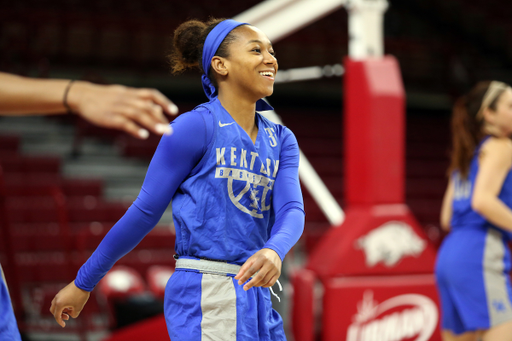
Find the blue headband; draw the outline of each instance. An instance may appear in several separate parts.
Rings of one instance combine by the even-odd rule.
[[[219,96],[215,87],[208,76],[211,66],[211,61],[226,36],[235,28],[242,25],[248,25],[247,23],[243,23],[230,19],[221,22],[215,26],[207,36],[203,47],[202,60],[202,65],[204,73],[201,78],[204,91],[207,97],[211,100]],[[261,111],[274,110],[268,103],[261,99],[256,102],[256,110]]]

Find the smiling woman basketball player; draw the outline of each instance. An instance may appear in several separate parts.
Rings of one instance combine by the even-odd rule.
[[[68,314],[77,317],[95,286],[116,261],[132,249],[157,223],[171,200],[176,231],[177,270],[170,279],[166,289],[165,312],[169,335],[172,340],[285,340],[281,317],[272,309],[269,289],[279,278],[283,258],[302,234],[304,222],[303,202],[298,177],[299,150],[296,139],[289,129],[269,121],[256,112],[272,109],[262,98],[271,95],[278,66],[272,45],[264,33],[252,26],[231,20],[213,20],[207,23],[196,21],[185,22],[174,33],[175,52],[171,59],[175,73],[197,65],[201,70],[203,87],[210,101],[179,117],[172,123],[174,135],[163,137],[151,162],[140,194],[128,211],[111,230],[88,261],[81,268],[76,279],[57,294],[50,308],[58,323],[64,326]]]

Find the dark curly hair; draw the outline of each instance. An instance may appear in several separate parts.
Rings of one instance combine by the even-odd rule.
[[[205,22],[197,20],[190,20],[183,23],[174,31],[173,42],[173,50],[168,56],[168,60],[171,67],[171,72],[175,75],[179,74],[189,69],[193,69],[197,68],[199,71],[204,72],[202,65],[202,58],[203,46],[207,36],[215,26],[226,19],[220,19],[212,18]],[[233,32],[236,28],[228,34],[219,47],[215,55],[221,57],[229,57],[228,49],[230,44],[237,39]],[[213,76],[213,72],[210,68],[209,77],[215,86],[217,85]]]

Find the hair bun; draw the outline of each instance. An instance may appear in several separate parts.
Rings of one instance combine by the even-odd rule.
[[[200,69],[201,52],[204,41],[204,32],[207,27],[206,23],[196,20],[190,20],[182,24],[175,30],[173,40],[173,52],[170,54],[169,59],[173,74],[178,74],[188,69],[198,68]]]

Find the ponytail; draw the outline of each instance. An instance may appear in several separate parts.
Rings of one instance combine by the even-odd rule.
[[[191,20],[182,24],[175,30],[173,40],[173,52],[168,56],[172,73],[176,75],[183,72],[188,69],[200,68],[200,62],[203,44],[205,39],[204,32],[207,26],[205,23],[197,20]]]
[[[467,96],[463,96],[456,101],[453,109],[451,125],[452,133],[452,145],[451,164],[448,171],[449,175],[454,171],[458,170],[460,173],[462,178],[467,178],[469,171],[470,163],[473,157],[474,150],[482,136],[478,133],[481,129],[480,124],[468,113],[467,106]]]
[[[479,83],[466,95],[458,99],[453,107],[451,124],[452,136],[452,145],[451,162],[448,172],[448,177],[455,171],[459,172],[462,178],[467,178],[469,173],[470,164],[477,146],[486,134],[484,127],[485,121],[481,112],[487,107],[495,111],[498,99],[504,90],[493,91],[492,98],[489,98],[489,90],[492,84],[497,82],[484,81]]]
[[[171,72],[175,75],[179,74],[189,69],[197,69],[203,73],[202,64],[202,55],[204,43],[211,30],[219,23],[226,19],[218,19],[212,18],[206,22],[196,20],[190,20],[181,24],[174,32],[173,41],[173,50],[168,56],[169,63],[171,68]],[[221,57],[228,57],[228,46],[235,40],[235,36],[232,34],[235,29],[225,38],[219,47],[215,55]],[[215,83],[215,79],[211,74],[211,69],[209,78]]]

